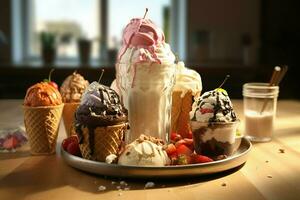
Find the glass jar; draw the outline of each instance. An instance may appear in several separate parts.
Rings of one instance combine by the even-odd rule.
[[[249,138],[251,141],[258,142],[266,142],[271,140],[273,134],[274,124],[276,113],[277,103],[277,99],[279,92],[279,86],[269,86],[269,83],[247,83],[243,85],[243,100],[244,106],[245,128],[245,137]]]

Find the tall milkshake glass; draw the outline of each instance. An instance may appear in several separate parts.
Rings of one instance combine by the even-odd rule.
[[[175,57],[171,51],[169,45],[164,42],[164,36],[161,30],[156,27],[149,19],[132,19],[125,29],[123,36],[123,47],[120,51],[118,61],[116,65],[116,78],[117,84],[123,103],[128,110],[128,114],[130,129],[126,137],[126,142],[129,143],[135,140],[142,134],[153,136],[168,142],[171,119],[171,108],[172,90],[174,85],[176,70],[175,61]]]

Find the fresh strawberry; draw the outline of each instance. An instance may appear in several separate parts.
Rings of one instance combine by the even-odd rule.
[[[67,149],[70,143],[75,142],[79,143],[78,142],[78,137],[76,135],[72,135],[74,136],[70,136],[69,138],[64,139],[62,143],[62,148],[63,146],[64,150],[68,150]]]
[[[187,155],[182,154],[178,156],[178,163],[176,164],[181,165],[186,165],[191,163],[191,157],[188,155]]]
[[[81,152],[80,154],[80,150],[78,142],[74,141],[75,142],[72,142],[68,145],[67,150],[67,152],[71,154],[76,156],[80,156]]]
[[[177,141],[182,139],[181,135],[175,132],[174,132],[172,133],[171,134],[170,139],[172,140],[170,141],[176,142],[177,142]]]
[[[177,154],[179,155],[183,154],[189,156],[192,152],[186,145],[182,144],[178,146],[177,149]]]
[[[215,111],[213,109],[205,108],[201,108],[200,110],[201,114],[212,113]]]
[[[180,139],[182,140],[178,140],[175,144],[176,149],[177,148],[181,145],[184,144],[185,146],[186,143],[184,139]]]
[[[192,150],[190,151],[194,151],[194,148],[193,139],[185,138],[184,141],[185,141],[185,145],[189,148]]]
[[[193,139],[193,135],[192,131],[190,131],[187,136],[188,139]]]
[[[166,151],[169,157],[172,153],[173,154],[177,152],[177,150],[174,144],[170,143],[172,144],[168,144]]]
[[[214,161],[210,158],[206,156],[195,154],[191,154],[191,159],[192,161],[190,162],[195,163],[204,163],[210,162]]]
[[[3,143],[3,147],[6,149],[13,149],[17,147],[19,143],[18,144],[18,140],[14,137],[10,137],[6,139]]]
[[[194,151],[193,139],[184,138],[186,139],[182,139],[180,140],[175,143],[176,148],[183,144],[188,147],[191,151]]]

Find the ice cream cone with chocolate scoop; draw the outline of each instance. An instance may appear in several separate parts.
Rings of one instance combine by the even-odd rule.
[[[83,158],[105,162],[107,156],[114,154],[115,158],[118,155],[124,141],[125,133],[127,129],[127,111],[121,102],[118,95],[115,91],[108,87],[93,81],[88,87],[84,93],[80,104],[75,114],[75,126],[79,141],[80,150]]]
[[[191,130],[189,120],[190,120],[189,113],[192,109],[193,98],[199,96],[201,92],[202,88],[202,84],[200,75],[196,71],[189,69],[185,67],[183,62],[178,62],[177,66],[176,79],[176,83],[173,89],[172,96],[172,100],[171,123],[171,132],[175,132],[179,134],[184,138],[190,137]]]
[[[89,84],[88,80],[83,79],[85,78],[79,74],[75,72],[74,73],[66,78],[62,84],[60,88],[60,92],[62,97],[62,101],[64,102],[63,117],[64,124],[67,137],[71,136],[72,135],[77,133],[75,133],[74,124],[74,118],[75,112],[80,103],[80,100],[83,93]]]
[[[30,87],[27,91],[24,102],[24,122],[27,134],[28,134],[31,151],[31,154],[36,155],[51,154],[55,153],[57,136],[58,136],[59,125],[64,104],[62,102],[61,96],[58,90],[51,83],[47,82],[42,82],[34,85]]]

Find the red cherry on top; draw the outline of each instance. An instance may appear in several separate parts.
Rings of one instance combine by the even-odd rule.
[[[51,71],[49,73],[48,79],[44,79],[44,82],[48,82],[48,84],[52,86],[58,90],[59,89],[57,84],[55,82],[51,81],[51,77],[52,73],[55,69],[51,69]]]
[[[55,82],[51,81],[47,83],[52,86],[57,89],[58,89],[58,86]]]

